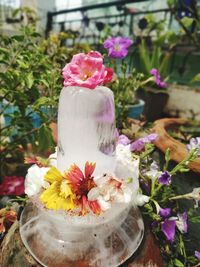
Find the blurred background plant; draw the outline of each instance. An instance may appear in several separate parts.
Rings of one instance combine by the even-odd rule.
[[[62,88],[62,81],[61,70],[68,60],[75,54],[82,51],[87,52],[90,50],[89,45],[79,44],[69,47],[64,46],[64,42],[70,36],[66,33],[50,34],[46,40],[35,30],[35,25],[32,18],[31,23],[27,23],[27,25],[22,27],[19,34],[11,36],[6,35],[2,35],[0,41],[0,60],[1,64],[0,71],[0,82],[1,90],[0,97],[1,101],[0,112],[2,125],[1,130],[1,156],[2,158],[1,175],[7,175],[13,172],[13,168],[9,164],[18,161],[23,162],[23,153],[28,149],[37,154],[43,153],[53,149],[55,145],[51,133],[50,125],[56,118],[59,93]]]

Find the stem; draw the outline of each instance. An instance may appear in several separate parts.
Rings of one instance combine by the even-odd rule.
[[[191,198],[191,195],[189,194],[183,194],[185,195],[181,195],[169,198],[169,200],[175,200],[180,199]]]
[[[142,82],[141,81],[141,86],[145,85],[149,82],[154,81],[154,77],[149,77],[148,79]]]

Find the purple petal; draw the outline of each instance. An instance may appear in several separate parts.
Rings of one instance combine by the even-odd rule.
[[[172,242],[174,241],[175,233],[176,221],[174,220],[164,219],[166,220],[162,223],[161,228],[161,229],[165,235],[168,241]]]
[[[137,140],[131,144],[130,149],[131,151],[135,151],[139,152],[143,150],[145,146],[145,142],[141,139],[139,139]]]
[[[182,213],[184,214],[177,214],[178,217],[178,221],[176,223],[177,227],[181,233],[187,233],[188,231],[188,217],[187,212]]]
[[[119,40],[119,44],[123,46],[124,48],[128,48],[133,44],[133,40],[132,40],[129,38],[119,38],[121,39],[117,39]]]
[[[160,207],[159,211],[159,215],[163,218],[169,217],[171,213],[171,208],[162,208]]]
[[[150,70],[150,74],[151,74],[155,77],[155,81],[158,86],[162,88],[166,88],[167,86],[167,84],[163,81],[161,81],[161,77],[157,69],[156,68],[152,68],[154,69]]]
[[[114,58],[118,58],[122,59],[126,57],[128,53],[128,49],[133,43],[133,41],[132,40],[128,38],[118,37],[111,37],[113,38],[108,38],[104,43],[104,48],[108,49],[108,54],[109,56]]]
[[[195,251],[195,256],[199,261],[200,259],[200,251]]]
[[[158,179],[158,182],[161,184],[169,186],[171,183],[171,176],[169,172],[167,171],[165,171],[165,173],[164,171]]]
[[[116,50],[116,49],[112,47],[113,48],[109,48],[109,50],[108,55],[113,58],[117,58],[121,59],[125,58],[128,53],[128,50],[125,48],[120,48],[120,50]]]
[[[150,143],[154,141],[155,141],[158,136],[158,135],[154,133],[152,134],[151,134],[139,139],[132,143],[130,148],[132,152],[133,151],[137,151],[139,152],[143,150],[145,146],[146,143]]]
[[[163,82],[165,81],[160,81],[159,86],[159,87],[164,88],[168,87],[167,86],[167,83]]]
[[[122,136],[121,134],[118,138],[117,144],[121,144],[126,145],[130,144],[130,140],[127,136],[122,134]]]
[[[150,74],[151,74],[155,76],[157,76],[158,72],[159,71],[155,68],[154,68],[150,70]]]
[[[104,47],[104,48],[108,49],[112,47],[113,47],[113,42],[112,38],[107,39],[106,42],[105,40],[103,45]]]
[[[149,142],[153,142],[154,141],[158,138],[158,134],[154,133],[151,134],[147,136],[147,137],[149,141]]]

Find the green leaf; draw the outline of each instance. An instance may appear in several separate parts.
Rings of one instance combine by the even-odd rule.
[[[174,261],[175,266],[180,267],[185,267],[185,266],[180,260],[176,259]]]
[[[143,39],[142,42],[140,46],[139,47],[139,51],[141,62],[141,64],[144,68],[143,72],[147,74],[149,74],[149,70],[150,71],[152,67],[151,63],[150,56],[147,46],[146,47],[145,43]]]
[[[54,148],[54,144],[51,131],[49,127],[47,125],[43,125],[40,129],[38,133],[38,146],[39,152],[44,152],[51,149],[53,146]]]
[[[200,82],[200,73],[198,73],[198,74],[194,76],[191,82]]]
[[[167,0],[167,3],[169,7],[171,7],[175,5],[176,0]]]
[[[29,88],[31,88],[34,82],[34,78],[32,73],[28,73],[25,77],[27,78],[25,78],[26,86]]]
[[[33,32],[32,34],[31,32],[31,36],[36,37],[41,37],[41,34],[37,32]]]
[[[159,46],[155,46],[153,51],[151,63],[151,66],[158,69],[161,55],[161,48]]]
[[[24,40],[24,36],[22,35],[15,35],[11,37],[13,39],[19,42],[25,41]]]
[[[0,53],[9,54],[9,50],[5,48],[1,47],[0,48]]]
[[[190,27],[192,24],[194,20],[193,19],[186,16],[182,18],[181,21],[186,28]]]
[[[169,52],[167,52],[163,57],[161,61],[160,68],[159,66],[159,71],[162,77],[166,77],[168,72],[169,65],[171,57],[172,54]]]
[[[170,160],[171,156],[171,152],[170,148],[167,148],[166,152],[165,153],[165,160],[168,162]]]
[[[36,108],[50,104],[51,100],[50,98],[49,100],[49,97],[42,96],[44,97],[41,97],[35,102],[33,106],[35,107],[33,108]]]

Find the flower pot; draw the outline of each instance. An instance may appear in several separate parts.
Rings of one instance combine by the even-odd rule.
[[[144,110],[145,102],[143,100],[139,99],[139,103],[126,106],[128,107],[128,117],[136,119],[139,119]]]
[[[162,92],[155,92],[155,90],[153,89],[148,91],[141,89],[137,91],[137,96],[145,101],[144,111],[143,113],[147,120],[149,121],[153,121],[162,117],[162,114],[165,107],[167,103],[169,97],[168,93]]]

